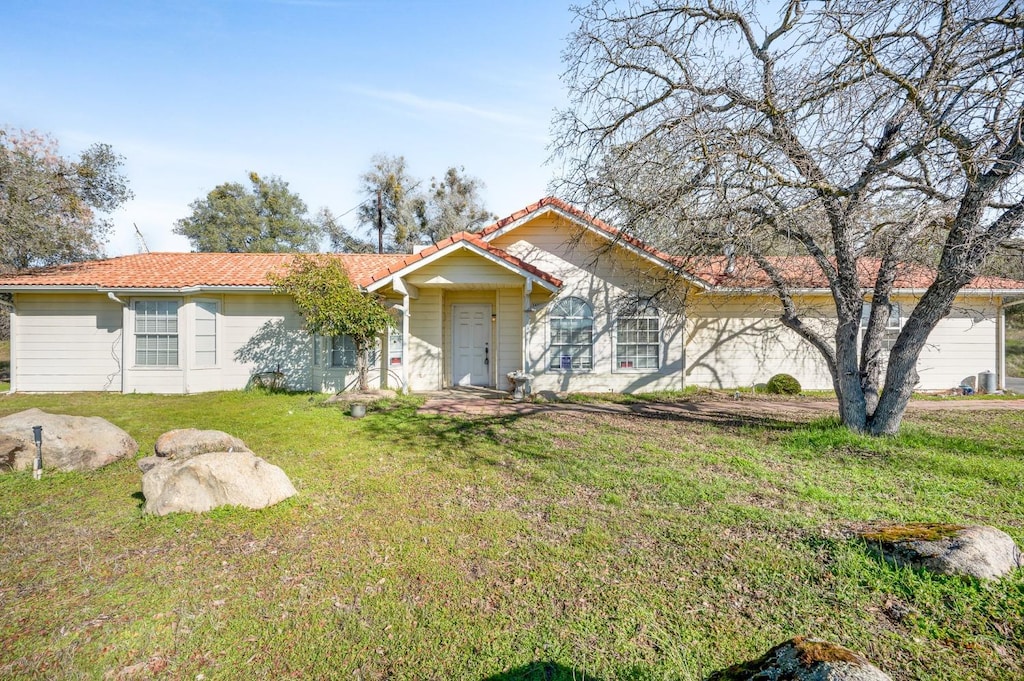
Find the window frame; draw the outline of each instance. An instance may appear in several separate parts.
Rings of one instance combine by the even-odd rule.
[[[191,331],[192,343],[192,367],[201,370],[220,368],[222,354],[220,346],[221,328],[222,304],[220,300],[212,298],[193,299],[193,322]],[[213,345],[214,361],[210,364],[200,364],[199,359],[200,352],[199,347],[199,322],[198,311],[202,305],[213,305]]]
[[[903,327],[904,319],[902,312],[902,305],[898,302],[892,300],[890,314],[883,331],[881,352],[890,353]],[[862,304],[862,310],[859,331],[859,342],[862,347],[870,317],[871,308],[873,303],[865,300]]]
[[[594,351],[596,335],[595,330],[596,326],[593,305],[588,301],[578,296],[567,296],[554,302],[549,309],[547,317],[549,358],[546,370],[567,373],[588,373],[595,371],[595,362]],[[556,332],[582,332],[587,327],[556,329],[556,321],[589,321],[589,342],[566,342],[560,343],[556,341]],[[563,359],[568,356],[558,351],[559,348],[586,348],[590,366],[576,365],[579,358],[575,352],[569,355],[570,359],[568,367],[563,366]],[[575,312],[570,308],[574,304],[588,314],[560,314],[563,305],[569,308],[566,312]]]
[[[345,334],[332,337],[325,337],[330,342],[326,343],[327,357],[326,368],[335,370],[339,369],[348,370],[357,368],[358,357],[355,344],[350,335]],[[342,339],[343,343],[346,341],[351,344],[352,364],[335,364],[335,344],[337,339]],[[369,354],[368,368],[376,368],[380,360],[380,339],[378,338]]]
[[[630,373],[648,373],[661,371],[663,364],[664,343],[662,337],[663,327],[661,311],[656,306],[649,304],[634,306],[629,314],[619,313],[615,319],[614,349],[613,356],[613,372]],[[655,339],[644,342],[623,342],[621,335],[623,331],[623,322],[643,322],[652,320],[655,324],[655,328],[637,328],[633,330],[639,340],[639,334],[653,334]],[[646,347],[655,349],[654,357],[655,367],[644,367],[636,366],[638,359],[646,359],[651,356],[635,354],[630,358],[625,358],[621,356],[622,347],[631,347],[635,348]],[[623,362],[632,362],[630,366],[623,366]]]
[[[132,321],[133,357],[133,369],[146,370],[178,370],[182,368],[181,346],[182,324],[182,313],[183,302],[181,298],[136,298],[131,301]],[[139,306],[144,305],[155,304],[159,307],[161,303],[172,305],[174,312],[174,332],[160,331],[140,331],[139,327],[140,323]],[[174,338],[174,346],[175,360],[173,364],[165,363],[139,363],[140,345],[139,341],[140,337],[155,338]],[[153,352],[160,353],[162,349],[158,347]],[[160,322],[159,318],[152,321]],[[144,352],[150,352],[147,348]]]

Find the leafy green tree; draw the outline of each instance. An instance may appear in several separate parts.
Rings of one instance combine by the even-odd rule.
[[[21,268],[62,263],[98,257],[112,225],[109,219],[101,218],[96,213],[109,213],[131,198],[132,194],[120,169],[124,160],[105,144],[91,145],[76,161],[60,155],[58,141],[46,134],[0,128],[0,268]]]
[[[348,231],[342,224],[339,218],[332,213],[328,208],[324,207],[317,213],[316,220],[318,224],[330,241],[332,252],[345,253],[374,253],[378,249],[375,244],[362,239]]]
[[[432,178],[426,208],[423,233],[434,243],[460,231],[475,231],[498,217],[487,210],[479,193],[485,185],[477,178],[466,174],[464,167],[449,167],[442,179]]]
[[[441,178],[432,177],[429,190],[420,190],[422,182],[409,174],[404,156],[375,155],[372,160],[372,169],[361,176],[363,203],[359,206],[358,221],[361,226],[375,232],[383,226],[383,233],[379,235],[381,249],[396,252],[409,252],[414,244],[436,242],[460,231],[474,231],[496,217],[485,208],[480,192],[484,186],[482,181],[466,173],[463,167],[450,166]],[[351,238],[341,242],[344,247],[351,244]]]
[[[301,255],[292,261],[286,274],[272,278],[277,292],[289,295],[294,299],[310,333],[333,337],[348,335],[356,348],[359,391],[369,390],[368,374],[369,354],[376,341],[388,328],[391,318],[385,307],[377,298],[363,293],[350,280],[339,260],[326,255],[315,256]]]
[[[382,228],[383,232],[378,235],[381,249],[396,252],[407,252],[420,240],[421,222],[417,218],[418,189],[420,182],[409,174],[404,157],[379,154],[372,157],[372,168],[361,176],[361,193],[364,199],[358,210],[357,219],[360,225],[375,232]]]
[[[176,222],[174,232],[187,237],[196,252],[313,252],[319,250],[319,244],[324,232],[322,226],[308,217],[306,204],[298,195],[289,190],[288,183],[275,176],[264,178],[254,172],[249,172],[250,188],[238,183],[227,183],[217,186],[203,198],[190,203],[191,215]]]

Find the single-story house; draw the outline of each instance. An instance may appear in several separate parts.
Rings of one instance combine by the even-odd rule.
[[[623,391],[679,390],[689,385],[729,388],[756,385],[781,372],[792,374],[808,389],[831,389],[830,377],[819,354],[778,321],[778,305],[761,276],[740,260],[721,258],[688,269],[678,260],[558,199],[546,198],[475,233],[460,233],[412,254],[337,254],[353,281],[369,293],[379,295],[393,311],[394,326],[379,345],[371,379],[384,385],[423,392],[462,384],[508,388],[507,374],[519,370],[531,374],[533,391]],[[286,254],[148,253],[31,270],[0,277],[0,291],[11,293],[11,384],[19,392],[90,391],[185,393],[243,388],[260,372],[278,372],[291,389],[340,392],[356,382],[354,350],[349,339],[311,337],[289,296],[274,293],[268,274],[284,271],[293,256]],[[1024,282],[981,276],[961,292],[953,312],[939,323],[918,363],[922,389],[947,389],[982,371],[995,371],[1001,388],[1005,377],[1004,308],[1024,296]],[[834,319],[834,305],[820,275],[801,258],[783,262],[795,288],[797,303],[825,330]],[[889,332],[893,338],[933,276],[928,269],[906,267],[898,280]],[[871,261],[865,261],[865,281],[870,281]]]

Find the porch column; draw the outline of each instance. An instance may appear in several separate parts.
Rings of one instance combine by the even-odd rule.
[[[522,341],[523,345],[522,349],[523,365],[522,370],[527,373],[532,373],[531,360],[529,355],[530,343],[530,329],[532,325],[532,307],[531,296],[533,284],[533,279],[526,279],[524,284],[523,307]]]
[[[404,390],[409,393],[407,361],[409,357],[409,337],[410,297],[407,292],[403,297],[402,304],[404,308],[401,319],[402,325],[402,352],[401,377]]]

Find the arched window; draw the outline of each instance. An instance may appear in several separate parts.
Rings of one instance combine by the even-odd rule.
[[[551,307],[549,315],[550,322],[551,356],[549,367],[553,369],[570,370],[589,370],[593,368],[593,333],[594,323],[592,307],[583,299],[575,297],[568,297],[558,301]]]
[[[660,357],[660,321],[658,309],[649,305],[631,306],[619,314],[616,325],[616,366],[621,369],[658,369]]]

